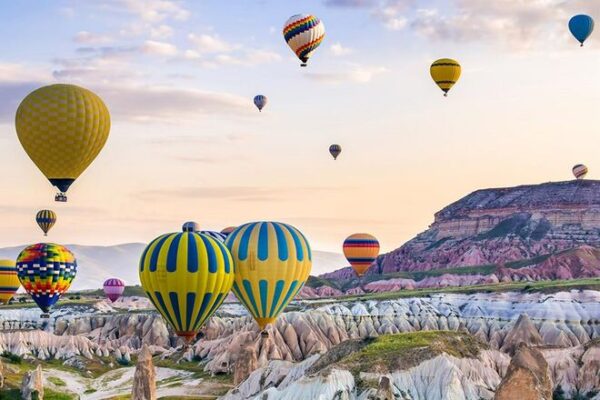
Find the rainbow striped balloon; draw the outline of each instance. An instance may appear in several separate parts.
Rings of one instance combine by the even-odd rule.
[[[576,179],[580,180],[585,178],[588,172],[588,168],[585,165],[581,164],[576,164],[572,169],[573,175],[574,175]]]
[[[48,231],[53,227],[57,219],[56,214],[51,210],[40,210],[36,215],[36,221],[37,223],[44,233],[44,236],[47,236]]]
[[[111,302],[115,302],[119,298],[120,298],[123,293],[125,289],[125,283],[121,279],[115,278],[110,278],[105,281],[103,285],[103,289],[106,296]]]
[[[14,260],[8,260],[4,259],[0,261],[0,303],[7,304],[14,295],[20,286],[19,277],[18,279],[17,271]]]
[[[50,309],[59,299],[61,295],[67,291],[76,275],[77,269],[77,262],[72,252],[62,245],[50,243],[38,243],[27,247],[20,253],[16,261],[18,277],[25,290],[26,290],[44,313],[48,313]]]
[[[312,267],[312,257],[309,243],[300,231],[289,225],[276,222],[254,222],[245,224],[236,229],[227,239],[225,243],[230,250],[235,264],[236,271],[233,292],[252,315],[261,329],[273,322],[300,290],[308,278]]]
[[[145,249],[140,259],[139,272],[141,284],[153,304],[178,335],[189,343],[193,341],[203,324],[223,302],[230,290],[234,279],[234,269],[231,255],[223,243],[208,236],[195,232],[181,232],[162,235],[152,241]]]
[[[360,277],[364,275],[378,256],[380,247],[378,240],[372,235],[365,233],[357,233],[349,236],[343,243],[343,251],[345,256],[357,275]]]
[[[288,45],[302,62],[301,66],[306,66],[309,58],[316,49],[322,42],[325,36],[325,29],[324,25],[320,19],[312,15],[306,14],[298,14],[289,18],[285,24],[283,30],[284,37]]]

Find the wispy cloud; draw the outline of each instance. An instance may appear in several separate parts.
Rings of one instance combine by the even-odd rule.
[[[144,54],[164,56],[173,56],[177,55],[178,51],[176,46],[169,43],[152,40],[146,40],[142,46],[141,50]]]
[[[166,198],[218,199],[238,202],[255,201],[266,201],[285,200],[293,198],[299,193],[320,193],[335,190],[327,187],[282,187],[276,188],[244,186],[204,186],[202,187],[184,187],[161,190],[151,190],[139,192],[136,197],[143,201],[157,201]],[[334,189],[339,191],[339,188]]]
[[[198,54],[217,53],[225,53],[230,52],[239,47],[239,45],[235,45],[228,42],[222,39],[218,35],[202,34],[195,34],[191,33],[188,35],[188,39],[193,45],[195,50]]]
[[[333,43],[330,47],[330,52],[335,56],[339,56],[337,57],[348,55],[353,53],[353,49],[346,47],[345,47],[339,42],[335,42],[337,43]]]
[[[311,72],[304,75],[309,79],[328,84],[355,83],[365,84],[372,81],[375,77],[388,71],[387,68],[380,66],[364,66],[353,64],[351,64],[344,70],[333,72]]]
[[[81,44],[94,45],[98,45],[110,43],[114,39],[109,35],[101,34],[97,34],[86,31],[81,31],[76,33],[74,37],[74,42]]]

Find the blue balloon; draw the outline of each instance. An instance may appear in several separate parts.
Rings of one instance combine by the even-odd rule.
[[[569,24],[569,29],[574,37],[581,43],[581,46],[583,46],[584,41],[589,37],[593,30],[594,26],[594,21],[591,16],[585,15],[576,15],[570,19]]]

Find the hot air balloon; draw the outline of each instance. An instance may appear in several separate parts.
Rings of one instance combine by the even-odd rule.
[[[11,299],[17,291],[20,286],[19,277],[18,279],[17,271],[14,260],[8,260],[4,259],[0,261],[0,302],[4,304],[8,304]]]
[[[221,234],[225,235],[225,237],[229,236],[237,227],[233,226],[229,226],[221,230]]]
[[[584,179],[588,172],[588,168],[585,165],[581,164],[576,164],[572,169],[573,175],[574,175],[576,179],[580,180]]]
[[[212,237],[212,238],[220,241],[221,242],[225,242],[227,235],[224,234],[220,232],[213,231],[209,231],[205,230],[206,231],[201,231],[199,232],[203,234]]]
[[[325,28],[323,22],[315,16],[304,14],[298,14],[289,18],[285,24],[283,30],[284,37],[287,43],[292,50],[302,62],[301,66],[306,67],[308,60],[317,47],[322,43],[325,35]]]
[[[277,317],[300,290],[309,276],[312,265],[312,257],[309,243],[300,231],[289,225],[276,222],[256,222],[245,224],[237,228],[227,239],[225,243],[231,252],[236,268],[233,292],[254,318],[262,331],[269,324],[274,322]]]
[[[110,278],[105,281],[103,285],[103,289],[106,296],[111,302],[115,302],[119,298],[120,298],[123,293],[125,289],[125,283],[121,279],[115,278]]]
[[[579,41],[582,47],[586,39],[590,36],[593,31],[594,27],[594,22],[593,18],[587,15],[576,15],[571,18],[568,25],[570,31],[575,38]]]
[[[255,105],[258,109],[260,113],[262,110],[266,105],[268,101],[267,97],[263,95],[258,95],[256,96],[255,96],[253,101]]]
[[[342,150],[341,146],[337,144],[332,144],[331,146],[330,144],[329,151],[332,156],[333,156],[334,160],[336,160]]]
[[[25,290],[33,299],[44,313],[41,317],[49,317],[48,313],[50,309],[69,288],[77,273],[77,262],[72,252],[62,245],[47,243],[38,243],[27,247],[21,251],[16,261],[18,277]]]
[[[380,247],[379,243],[375,237],[369,234],[363,233],[357,233],[349,236],[343,243],[343,251],[345,256],[355,272],[359,277],[363,276],[378,256]]]
[[[456,61],[451,59],[445,58],[436,61],[431,65],[430,70],[431,77],[444,93],[446,97],[448,92],[458,80],[461,74],[461,65]]]
[[[150,300],[176,333],[188,343],[192,342],[203,324],[223,302],[231,288],[234,277],[234,269],[231,254],[224,244],[208,236],[196,232],[167,233],[153,240],[142,253],[139,266],[139,273],[141,284]]]
[[[109,112],[102,100],[89,90],[73,85],[56,84],[42,87],[32,92],[22,101],[17,110],[15,120],[17,135],[23,147],[31,159],[51,183],[61,191],[54,198],[58,201],[66,201],[66,193],[70,186],[91,163],[102,149],[108,137],[110,128],[110,117]]]
[[[199,231],[199,224],[193,221],[186,221],[182,226],[182,231],[185,232],[195,232]]]
[[[47,236],[48,231],[53,227],[56,221],[57,217],[55,213],[51,210],[40,210],[36,215],[36,221],[39,226],[44,233],[44,236]]]

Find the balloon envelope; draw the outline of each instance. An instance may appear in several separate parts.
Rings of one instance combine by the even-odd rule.
[[[273,322],[300,290],[306,281],[310,273],[312,265],[312,257],[309,243],[300,231],[289,225],[276,222],[255,222],[245,224],[239,227],[227,238],[226,243],[231,252],[236,267],[235,280],[233,287],[233,292],[254,318],[261,329]]]
[[[74,85],[56,84],[40,88],[30,93],[20,104],[16,113],[15,122],[18,138],[28,155],[50,182],[62,192],[66,192],[75,179],[92,163],[103,147],[108,137],[110,129],[110,117],[109,112],[102,100],[89,90]]]
[[[110,278],[105,281],[103,285],[103,289],[106,296],[111,302],[115,302],[119,298],[120,298],[123,293],[125,289],[125,283],[121,279],[115,278]]]
[[[255,105],[258,109],[260,112],[264,108],[268,101],[267,97],[263,95],[258,95],[254,97],[254,101],[253,99]]]
[[[284,37],[288,45],[302,62],[301,66],[305,66],[308,60],[316,49],[323,41],[325,34],[325,28],[323,22],[316,17],[308,14],[298,14],[289,18],[284,25],[283,32]]]
[[[200,231],[200,233],[211,237],[221,242],[225,242],[227,235],[220,232],[212,231]]]
[[[434,81],[446,95],[450,89],[451,89],[461,76],[461,66],[457,61],[446,58],[445,58],[434,61],[430,68],[430,72],[431,76]]]
[[[357,233],[349,236],[343,243],[343,251],[345,256],[357,275],[360,277],[364,275],[378,256],[380,247],[379,243],[375,237],[366,233]]]
[[[193,341],[203,324],[223,302],[231,288],[233,282],[234,270],[231,255],[224,244],[208,236],[194,232],[181,232],[162,235],[152,241],[143,252],[140,260],[139,273],[141,284],[149,299],[177,334],[188,342]]]
[[[333,156],[334,160],[336,160],[342,150],[341,146],[337,144],[333,144],[329,147],[329,151],[332,156]]]
[[[238,228],[234,226],[230,226],[221,230],[221,233],[227,236],[233,232],[233,231]]]
[[[38,225],[44,233],[47,236],[48,231],[53,227],[57,219],[56,214],[51,210],[40,210],[36,215],[36,221]]]
[[[576,164],[572,169],[573,175],[574,175],[576,179],[584,179],[588,172],[588,168],[585,165],[581,164]]]
[[[587,15],[576,15],[570,19],[568,26],[570,31],[575,38],[579,41],[582,47],[586,39],[590,36],[593,31],[594,27],[594,22],[593,18]]]
[[[15,261],[11,260],[4,259],[0,261],[0,302],[6,305],[15,294],[20,286],[20,282],[18,276]]]
[[[50,243],[38,243],[27,247],[21,251],[16,261],[17,271],[19,279],[24,288],[45,314],[49,310],[69,288],[76,275],[77,269],[77,262],[72,252],[62,245]]]
[[[193,221],[186,221],[182,226],[182,231],[185,232],[195,232],[199,231],[199,224]]]

